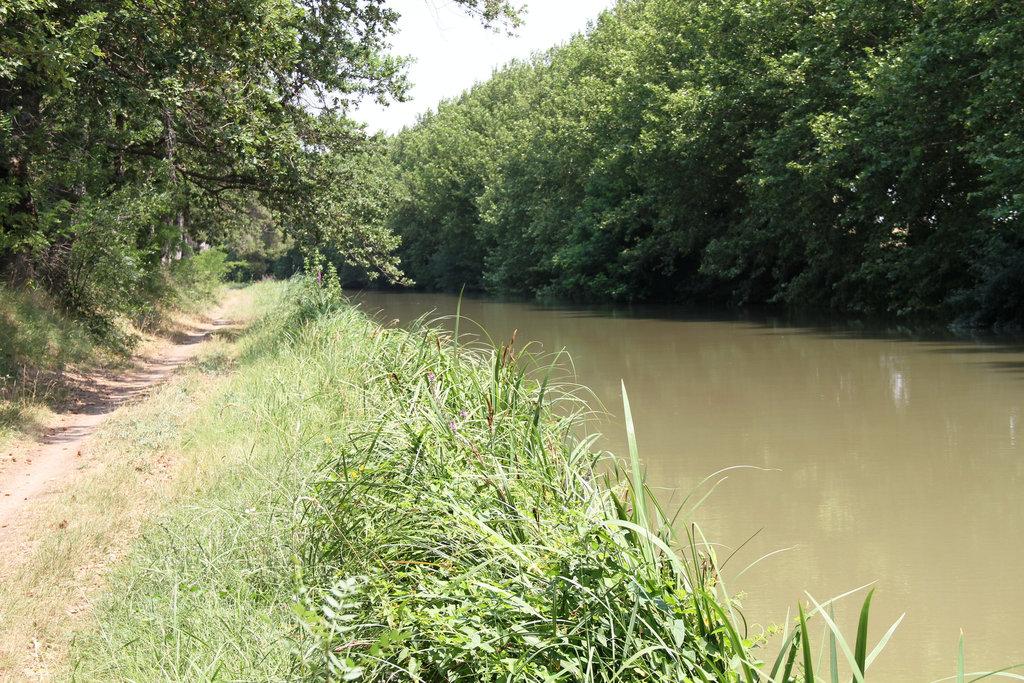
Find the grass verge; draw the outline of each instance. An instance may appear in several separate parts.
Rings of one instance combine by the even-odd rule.
[[[552,387],[550,367],[505,345],[494,348],[461,347],[424,324],[405,331],[381,327],[309,279],[288,284],[287,304],[238,341],[231,373],[179,427],[189,455],[182,471],[195,471],[174,507],[144,527],[128,559],[111,579],[92,630],[75,640],[71,678],[77,681],[639,681],[802,681],[847,679],[861,681],[893,631],[873,644],[868,641],[869,594],[851,643],[835,626],[832,603],[815,604],[776,639],[747,631],[719,576],[715,555],[694,524],[681,538],[644,483],[626,401],[630,458],[610,476],[601,475],[591,438],[579,438],[577,426],[588,410],[570,388]],[[812,643],[808,620],[824,622],[824,638]]]
[[[206,396],[224,381],[238,351],[229,340],[233,331],[225,329],[203,344],[201,355],[143,401],[120,408],[93,436],[91,444],[77,462],[80,472],[69,487],[26,508],[22,513],[28,530],[18,536],[19,545],[6,547],[0,569],[0,681],[50,680],[66,669],[70,637],[90,622],[92,602],[109,568],[120,563],[142,520],[162,511],[166,505],[192,494],[207,477],[203,464],[189,459],[184,427],[205,404]],[[257,287],[230,298],[238,303],[230,316],[238,322],[256,316],[276,294],[273,288]]]
[[[19,435],[36,436],[50,414],[48,405],[62,397],[61,387],[65,370],[72,365],[96,362],[110,358],[99,347],[83,325],[75,324],[55,310],[48,298],[39,291],[25,290],[16,291],[0,286],[0,447]]]
[[[197,326],[201,314],[222,294],[220,280],[230,267],[221,251],[210,250],[173,264],[154,276],[147,291],[141,293],[134,313],[97,313],[73,315],[55,304],[54,299],[36,286],[14,289],[0,284],[0,447],[21,437],[35,438],[53,415],[53,410],[65,404],[84,374],[107,371],[127,365],[133,355],[146,355],[155,347],[168,340],[178,342],[185,334],[184,329]]]

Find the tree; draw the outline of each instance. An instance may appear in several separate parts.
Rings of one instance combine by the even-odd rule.
[[[493,292],[592,299],[773,303],[899,315],[937,315],[985,325],[1024,322],[1024,235],[1020,217],[1024,202],[1024,117],[1021,113],[1024,5],[1006,0],[819,0],[767,2],[747,0],[624,0],[592,26],[586,35],[503,71],[397,137],[394,146],[404,197],[391,222],[415,263],[482,281]]]
[[[77,297],[71,274],[76,250],[88,243],[124,245],[132,262],[146,268],[194,241],[195,233],[217,234],[189,223],[190,207],[215,205],[224,211],[247,210],[254,202],[271,209],[281,227],[299,238],[341,242],[352,250],[354,261],[398,278],[390,253],[395,243],[377,220],[354,228],[352,208],[361,202],[347,190],[367,192],[367,183],[352,181],[358,166],[348,160],[364,154],[368,144],[364,132],[345,115],[359,97],[398,98],[405,92],[404,61],[385,52],[398,15],[380,0],[18,0],[0,10],[0,100],[4,146],[0,171],[0,261],[21,278],[42,277],[73,306],[89,305]],[[514,25],[518,17],[509,2],[490,0],[456,0],[490,25]],[[106,203],[128,201],[133,221],[105,220],[118,212]],[[308,223],[311,215],[321,221],[314,231]]]

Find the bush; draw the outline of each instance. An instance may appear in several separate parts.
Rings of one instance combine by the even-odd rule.
[[[213,248],[171,262],[168,270],[171,282],[173,303],[187,309],[194,308],[196,304],[204,304],[213,300],[218,289],[232,269],[241,264],[229,260],[226,252]]]

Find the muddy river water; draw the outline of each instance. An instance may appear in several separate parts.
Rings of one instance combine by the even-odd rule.
[[[844,327],[781,323],[766,317],[705,316],[667,308],[623,309],[554,308],[467,298],[461,313],[483,327],[495,339],[506,339],[517,329],[517,347],[532,340],[542,352],[568,351],[579,382],[591,388],[608,412],[602,445],[624,455],[620,379],[625,381],[650,482],[666,505],[676,505],[707,476],[729,466],[754,466],[730,471],[692,517],[715,544],[720,562],[733,554],[722,574],[731,593],[743,592],[743,610],[754,629],[785,622],[788,610],[812,596],[820,601],[870,583],[875,587],[871,626],[871,646],[901,614],[907,613],[888,646],[869,671],[869,681],[933,681],[955,674],[958,639],[963,631],[968,672],[1024,663],[1024,347],[1019,340],[924,337]],[[368,292],[356,297],[368,311],[407,322],[433,310],[435,316],[454,314],[458,298],[446,295]],[[864,591],[836,605],[844,624],[854,621]]]

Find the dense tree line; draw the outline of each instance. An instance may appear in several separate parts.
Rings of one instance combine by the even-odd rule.
[[[939,315],[981,325],[1024,322],[1024,40],[1024,5],[1015,0],[621,0],[582,36],[525,62],[513,62],[457,99],[444,102],[389,142],[398,200],[388,222],[404,241],[400,251],[406,270],[420,285],[433,288],[473,287],[503,293],[595,299],[754,303],[772,302],[854,311]]]
[[[376,159],[363,131],[345,116],[360,97],[401,98],[406,88],[401,59],[386,54],[397,16],[385,0],[5,0],[0,6],[0,271],[11,284],[43,284],[71,310],[99,314],[130,310],[161,262],[201,243],[228,244],[245,236],[285,233],[294,243],[309,246],[328,244],[355,265],[396,279],[400,274],[392,253],[397,241],[381,225],[386,196],[370,171]],[[516,10],[504,0],[456,0],[488,25],[516,23]]]

